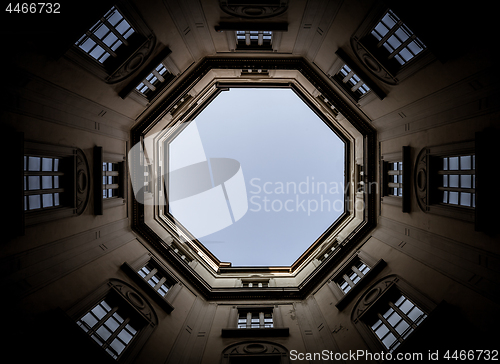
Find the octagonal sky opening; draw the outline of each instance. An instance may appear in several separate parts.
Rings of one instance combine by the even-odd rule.
[[[232,88],[219,95],[169,143],[167,160],[169,213],[221,261],[231,262],[233,266],[291,266],[345,211],[344,185],[345,177],[345,142],[308,106],[289,88]]]

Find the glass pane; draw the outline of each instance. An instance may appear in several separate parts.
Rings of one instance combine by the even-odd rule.
[[[79,45],[79,47],[87,53],[89,53],[92,48],[96,44],[92,39],[88,38],[85,42]]]
[[[41,196],[39,195],[30,195],[28,198],[29,205],[29,209],[31,210],[41,208]]]
[[[113,315],[113,316],[119,323],[123,323],[124,320],[116,311]]]
[[[460,205],[465,206],[471,206],[471,193],[460,192]]]
[[[448,170],[448,158],[443,158],[443,170]]]
[[[396,24],[397,20],[393,14],[389,12],[382,18],[382,22],[387,25],[388,29],[392,28]]]
[[[410,49],[412,53],[416,55],[422,51],[423,49],[423,47],[418,42],[414,41],[408,44],[408,48]]]
[[[471,168],[471,156],[461,156],[460,159],[460,169],[463,170],[470,170]]]
[[[126,344],[128,344],[133,337],[127,330],[122,330],[118,335],[119,338]]]
[[[423,315],[423,313],[419,308],[415,306],[408,314],[408,318],[410,318],[413,322],[417,321],[419,317]]]
[[[111,47],[118,38],[112,33],[111,33],[102,41],[109,47]]]
[[[463,188],[472,188],[472,175],[461,175],[460,178],[460,186]]]
[[[119,341],[121,340],[115,339],[115,341],[114,339],[110,345],[115,351],[119,356],[123,350],[124,350],[125,346],[124,344]]]
[[[54,193],[54,206],[59,206],[60,204],[59,197],[59,193]]]
[[[55,176],[53,177],[54,179],[54,188],[59,188],[59,176]]]
[[[52,158],[42,158],[42,171],[52,171]]]
[[[40,189],[40,176],[28,176],[28,186],[29,190],[36,190]]]
[[[402,26],[395,31],[395,33],[401,42],[405,42],[409,37],[409,35]]]
[[[53,195],[51,194],[44,194],[42,195],[43,203],[43,207],[52,207],[53,205]]]
[[[444,187],[448,187],[448,175],[443,175],[443,179],[442,186]]]
[[[106,25],[102,24],[101,24],[95,32],[94,30],[94,34],[95,34],[97,38],[102,39],[103,39],[105,35],[109,32],[109,28]]]
[[[395,328],[396,331],[401,335],[408,329],[409,325],[406,321],[402,320]]]
[[[459,168],[459,157],[450,157],[449,160],[449,169],[452,170],[458,170]]]
[[[413,58],[413,54],[405,47],[399,53],[400,56],[407,62]]]
[[[84,316],[83,316],[81,320],[87,324],[89,328],[91,328],[99,321],[90,313],[88,313]]]
[[[42,176],[42,189],[48,189],[53,188],[52,181],[52,176]]]
[[[112,317],[111,317],[107,320],[106,320],[105,324],[110,331],[113,332],[117,330],[119,326],[119,323]]]
[[[29,157],[28,170],[31,171],[40,171],[40,166],[41,158],[39,157]]]
[[[459,188],[459,175],[449,175],[449,187]]]
[[[121,14],[117,11],[115,9],[112,13],[112,15],[108,18],[108,22],[112,25],[115,26],[122,18]]]
[[[100,319],[101,319],[105,316],[107,312],[105,310],[101,305],[97,305],[93,310],[92,308],[92,313],[98,317]]]
[[[130,27],[129,23],[125,20],[123,20],[117,25],[116,29],[119,33],[123,35],[124,34],[128,31]]]
[[[459,196],[458,192],[451,192],[450,190],[449,195],[449,203],[452,204],[458,204],[458,200]]]
[[[96,59],[99,59],[104,53],[105,52],[104,49],[99,46],[96,46],[92,52],[89,54]]]
[[[407,314],[410,309],[413,308],[414,305],[408,300],[407,300],[399,307],[401,311],[405,314]]]
[[[389,349],[391,346],[396,340],[395,336],[391,333],[389,335],[388,334],[384,340],[382,340],[384,345]]]
[[[381,325],[375,332],[376,335],[381,339],[383,339],[385,335],[389,332],[389,330],[385,325]]]
[[[127,326],[126,324],[126,329],[133,335],[135,335],[136,331],[137,332],[132,326],[128,324]]]
[[[388,323],[393,327],[398,324],[401,319],[401,317],[397,312],[393,312],[387,319]]]
[[[102,339],[107,340],[111,335],[111,333],[106,327],[102,326],[96,330],[96,332]]]

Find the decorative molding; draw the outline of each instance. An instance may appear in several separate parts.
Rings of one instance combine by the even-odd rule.
[[[287,11],[288,7],[288,0],[280,0],[278,5],[276,1],[266,4],[266,1],[259,2],[240,0],[241,1],[219,0],[219,5],[222,11],[234,17],[250,19],[261,19],[273,17],[280,15]]]

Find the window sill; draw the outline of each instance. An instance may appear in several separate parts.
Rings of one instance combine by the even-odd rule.
[[[289,328],[239,328],[241,329],[233,328],[222,329],[222,337],[230,337],[234,338],[239,337],[289,337]]]
[[[373,277],[377,274],[386,266],[386,262],[381,258],[354,287],[338,301],[335,305],[339,311],[342,311],[354,298],[362,289],[364,287],[368,284]]]

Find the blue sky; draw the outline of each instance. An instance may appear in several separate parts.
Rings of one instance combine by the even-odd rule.
[[[232,262],[232,266],[290,266],[343,212],[344,144],[291,89],[269,89],[235,88],[221,93],[180,135],[172,142],[169,150],[171,170],[197,162],[194,156],[203,153],[208,158],[230,158],[239,162],[244,180],[248,209],[236,222],[232,211],[232,223],[221,230],[198,238],[219,260]],[[214,202],[214,208],[205,219],[196,217],[195,223],[207,223],[220,215]]]

